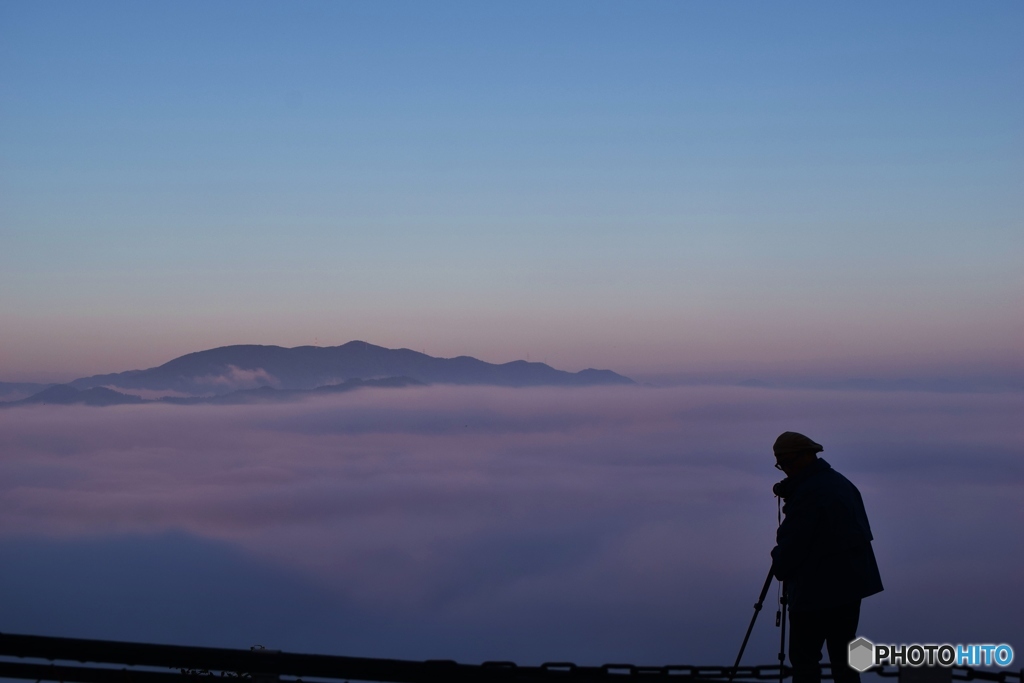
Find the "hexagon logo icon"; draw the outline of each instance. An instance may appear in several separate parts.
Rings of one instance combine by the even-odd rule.
[[[849,643],[848,650],[848,663],[850,667],[859,672],[863,672],[870,668],[873,664],[874,658],[874,644],[863,637],[860,637]]]

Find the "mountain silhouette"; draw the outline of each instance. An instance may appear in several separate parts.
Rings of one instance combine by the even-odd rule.
[[[403,377],[388,377],[388,378],[364,380],[356,378],[341,383],[317,387],[311,390],[279,390],[269,386],[264,386],[254,389],[236,391],[222,395],[203,397],[165,397],[158,402],[186,405],[208,404],[217,405],[235,405],[278,402],[300,399],[314,394],[341,393],[363,388],[398,388],[412,386],[423,386],[423,383],[411,378]]]
[[[467,356],[452,358],[438,358],[408,349],[388,349],[358,340],[336,347],[307,346],[287,348],[277,346],[243,345],[228,346],[187,354],[154,368],[80,378],[69,385],[80,390],[102,387],[175,393],[182,397],[222,395],[266,386],[285,391],[306,391],[350,381],[401,377],[425,384],[488,385],[512,387],[539,386],[581,386],[619,384],[634,384],[633,380],[608,370],[589,369],[574,373],[558,370],[543,363],[517,361],[501,364],[492,364]]]
[[[105,387],[97,387],[81,390],[67,384],[51,386],[29,397],[20,400],[0,402],[0,408],[29,405],[75,405],[106,406],[148,403],[167,403],[181,405],[238,405],[281,402],[300,399],[314,394],[341,393],[364,388],[398,388],[412,386],[423,386],[422,382],[406,377],[389,377],[369,380],[353,379],[341,383],[317,387],[311,390],[279,390],[269,386],[263,386],[256,389],[239,390],[224,394],[209,396],[191,396],[187,397],[169,396],[152,399],[144,399],[140,397],[115,391]]]
[[[6,404],[9,405],[28,405],[32,404],[71,405],[80,404],[94,406],[103,406],[144,403],[143,399],[136,396],[122,393],[103,387],[96,387],[80,390],[68,384],[61,384],[52,386],[24,399]]]
[[[6,382],[0,381],[0,401],[12,401],[21,399],[30,396],[54,385],[53,383],[15,382]]]

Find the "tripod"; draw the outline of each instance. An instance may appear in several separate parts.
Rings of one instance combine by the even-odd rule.
[[[774,564],[769,571],[757,601],[754,606],[754,613],[747,629],[737,657],[731,670],[728,679],[731,683],[737,671],[741,659],[758,615],[763,606],[764,601],[774,578]],[[780,668],[778,680],[782,683],[784,676],[785,646],[786,634],[786,602],[785,587],[783,583],[779,612],[777,614],[776,626],[781,626],[781,634],[780,651],[778,655]]]

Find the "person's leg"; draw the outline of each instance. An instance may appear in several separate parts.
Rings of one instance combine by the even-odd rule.
[[[850,642],[855,640],[859,621],[860,601],[829,610],[830,614],[825,625],[825,634],[828,652],[835,683],[860,683],[860,674],[848,666],[848,647]]]
[[[821,677],[820,664],[825,637],[820,611],[791,611],[788,616],[790,621],[789,646],[789,655],[790,663],[793,668],[793,683],[820,683]]]

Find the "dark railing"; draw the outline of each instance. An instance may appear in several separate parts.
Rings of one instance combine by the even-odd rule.
[[[565,662],[551,662],[536,666],[520,666],[510,662],[496,661],[473,665],[447,660],[418,661],[288,653],[255,647],[249,650],[164,645],[9,634],[0,634],[0,678],[71,683],[179,683],[186,679],[219,678],[247,678],[257,682],[287,679],[311,679],[341,681],[371,681],[383,683],[652,683],[688,680],[712,682],[778,680],[790,676],[790,668],[776,665],[733,667],[705,666],[637,666],[629,664],[607,664],[600,666],[580,666]],[[951,680],[1024,683],[1019,671],[992,672],[953,666]],[[870,671],[887,678],[900,675],[897,667],[876,667]],[[823,668],[823,679],[832,679],[827,663]]]

